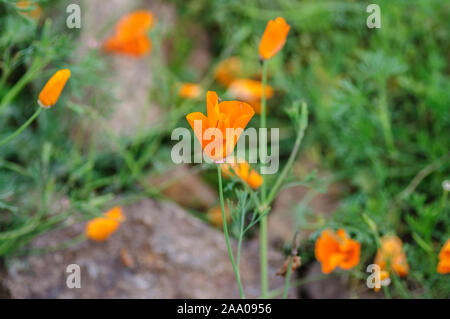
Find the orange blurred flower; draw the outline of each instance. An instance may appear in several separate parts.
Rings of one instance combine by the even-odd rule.
[[[98,217],[93,219],[87,223],[85,232],[87,237],[92,240],[97,241],[105,241],[110,235],[116,231],[119,226],[125,219],[122,213],[122,208],[117,206],[105,213],[104,212],[104,217]]]
[[[208,210],[207,215],[207,217],[211,224],[215,226],[216,227],[221,228],[223,225],[223,219],[221,207],[222,206],[218,205]],[[225,205],[225,214],[227,223],[229,222],[231,218],[231,214],[229,210],[227,205]]]
[[[180,97],[188,99],[194,99],[200,96],[201,92],[201,87],[198,85],[194,83],[183,83],[180,87],[178,93]]]
[[[58,71],[50,78],[41,91],[38,98],[38,103],[41,107],[48,108],[52,106],[57,102],[62,91],[71,75],[71,71],[68,69],[63,69]]]
[[[247,102],[252,106],[257,114],[260,114],[261,108],[261,99],[263,95],[263,89],[262,82],[260,81],[249,79],[237,79],[232,81],[229,87],[231,94],[237,98]],[[267,100],[273,96],[274,92],[273,87],[266,85],[265,95]]]
[[[390,277],[389,272],[382,270],[380,272],[380,279],[381,285],[379,286],[386,286],[390,284]],[[380,291],[381,287],[374,287],[374,291],[376,292]]]
[[[120,19],[116,26],[116,33],[113,35],[104,42],[103,47],[107,52],[117,53],[137,57],[143,56],[150,52],[152,47],[151,42],[146,33],[154,26],[154,17],[152,12],[147,10],[139,10],[126,15]]]
[[[42,13],[42,8],[36,3],[29,3],[31,2],[27,0],[17,1],[16,6],[18,8],[23,10],[25,10],[20,12],[21,14],[37,20],[41,17]]]
[[[316,258],[321,264],[323,273],[327,274],[332,272],[337,267],[347,270],[352,268],[358,264],[360,259],[360,243],[348,237],[344,229],[339,229],[336,233],[329,229],[322,231],[321,235],[317,240],[315,246],[315,254]]]
[[[241,73],[242,65],[242,61],[237,57],[231,57],[226,59],[219,63],[215,71],[215,77],[217,81],[226,87]]]
[[[384,236],[381,240],[381,249],[378,249],[375,259],[374,263],[379,265],[382,270],[386,270],[388,271],[392,270],[400,277],[406,276],[409,271],[409,267],[406,256],[405,252],[403,251],[402,242],[397,236]]]
[[[238,163],[234,162],[230,164],[223,164],[221,167],[222,173],[225,177],[236,176],[238,177],[248,184],[252,189],[258,189],[262,185],[263,181],[263,177],[255,170],[250,168],[249,163],[245,161]]]
[[[441,274],[446,274],[450,273],[450,240],[449,238],[442,248],[439,254],[439,262],[437,268],[437,272]]]
[[[200,112],[194,112],[187,115],[186,118],[193,129],[197,138],[200,142],[205,153],[213,160],[217,162],[222,161],[233,151],[239,137],[254,114],[253,108],[247,103],[239,101],[224,101],[219,103],[219,99],[217,93],[212,91],[207,91],[207,116]]]
[[[259,48],[259,53],[261,57],[266,60],[271,58],[277,54],[281,50],[284,45],[286,41],[287,35],[290,29],[290,27],[282,17],[278,17],[274,20],[270,20],[267,25],[260,43]]]

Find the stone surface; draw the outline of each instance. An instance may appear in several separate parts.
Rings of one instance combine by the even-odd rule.
[[[197,219],[174,204],[168,203],[161,203],[148,199],[124,208],[126,219],[117,232],[105,242],[101,243],[87,241],[62,251],[16,259],[10,262],[4,284],[10,291],[12,298],[239,298],[238,290],[227,252],[223,234]],[[256,240],[244,243],[241,264],[241,276],[248,297],[259,297],[259,246]],[[35,248],[57,244],[74,237],[83,231],[84,224],[77,224],[68,229],[47,234],[36,239],[32,244]],[[270,249],[269,254],[271,288],[279,288],[283,286],[283,278],[274,275],[283,264],[283,256]],[[78,264],[81,269],[81,289],[69,289],[66,285],[67,274],[66,267],[70,264]],[[291,297],[295,297],[295,288],[291,293]],[[236,249],[236,241],[232,245]]]

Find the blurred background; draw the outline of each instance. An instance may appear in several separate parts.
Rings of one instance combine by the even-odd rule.
[[[18,137],[0,148],[0,298],[229,298],[238,296],[222,233],[215,171],[203,165],[174,164],[170,159],[172,130],[177,127],[189,127],[184,115],[193,111],[206,111],[205,92],[214,89],[225,101],[236,98],[227,85],[227,76],[262,80],[258,44],[268,20],[283,16],[291,27],[285,47],[269,62],[268,77],[274,93],[268,101],[268,127],[280,127],[280,162],[283,167],[295,141],[295,130],[286,111],[298,102],[309,104],[309,124],[298,158],[293,167],[290,183],[278,194],[269,217],[269,275],[273,298],[281,295],[284,279],[276,274],[289,252],[294,234],[299,231],[302,265],[295,272],[289,298],[450,298],[450,278],[436,272],[439,251],[450,236],[450,208],[445,180],[450,180],[450,98],[449,60],[450,2],[442,0],[376,1],[381,10],[381,28],[366,27],[368,1],[258,0],[198,0],[24,1],[0,0],[0,138],[10,135],[35,112],[37,96],[47,80],[59,69],[70,68],[72,75],[57,105],[46,111]],[[395,234],[402,240],[410,268],[408,276],[394,279],[387,291],[374,292],[366,287],[366,266],[372,263],[377,250],[375,232],[380,235]],[[362,245],[359,265],[352,270],[323,275],[314,255],[314,242],[324,228],[343,228]],[[126,14],[139,9],[151,10],[156,20],[148,35],[153,49],[144,56],[134,57],[104,51],[101,44],[114,33],[116,22]],[[101,244],[84,240],[84,223],[115,205],[122,205],[126,221],[109,240]],[[243,246],[242,279],[249,296],[259,297],[258,226],[247,232]],[[82,289],[68,289],[65,284],[67,264],[78,263],[83,271]],[[67,6],[73,3],[81,7],[81,29],[66,26]],[[178,94],[183,83],[197,83],[202,93],[188,98]],[[228,180],[225,186],[227,196],[234,200],[236,184]],[[248,126],[259,127],[257,114]],[[226,76],[218,72],[227,60]],[[265,176],[269,185],[275,177]],[[236,228],[230,219],[232,235]]]

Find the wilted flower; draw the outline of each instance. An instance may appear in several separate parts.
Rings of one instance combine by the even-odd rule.
[[[57,102],[62,91],[71,75],[71,71],[68,69],[63,69],[56,72],[48,81],[44,87],[41,91],[39,95],[38,102],[39,105],[45,108],[48,108],[52,106]]]
[[[394,271],[398,276],[402,277],[407,275],[409,271],[409,267],[406,256],[405,252],[403,250],[403,245],[401,240],[396,236],[386,236],[381,239],[381,249],[378,249],[375,259],[374,263],[380,266],[381,270]]]
[[[150,52],[152,47],[151,42],[146,33],[154,26],[154,18],[152,12],[147,10],[139,10],[128,14],[120,19],[116,26],[116,33],[106,40],[103,46],[106,51],[116,53],[139,57],[143,56]]]
[[[122,208],[117,206],[105,213],[103,217],[98,217],[93,219],[87,223],[85,232],[87,237],[92,240],[99,241],[105,241],[110,235],[116,231],[119,226],[125,219],[122,213]]]
[[[201,92],[201,88],[198,84],[192,83],[183,83],[180,87],[178,93],[180,97],[188,99],[194,99],[200,96]]]
[[[450,273],[450,240],[449,238],[442,248],[439,254],[439,262],[437,268],[437,272],[441,274],[446,274]]]
[[[286,41],[287,35],[290,29],[290,27],[282,17],[278,17],[274,20],[270,20],[267,25],[260,43],[259,48],[259,53],[262,59],[266,60],[271,58],[277,54],[281,50],[284,45]]]
[[[336,233],[329,229],[322,231],[321,235],[317,240],[315,246],[315,255],[317,260],[321,263],[322,271],[323,273],[327,274],[331,272],[337,267],[347,270],[352,268],[358,264],[360,259],[360,243],[348,237],[344,229],[339,229]]]
[[[212,159],[217,162],[225,159],[233,150],[239,137],[254,114],[253,108],[247,103],[239,101],[224,101],[219,103],[219,99],[217,93],[212,91],[207,91],[207,116],[200,112],[194,112],[187,115],[186,118],[193,129],[196,136],[200,142],[205,153]]]
[[[242,61],[237,57],[231,57],[227,59],[220,62],[215,70],[215,79],[220,83],[226,87],[234,80],[238,77],[241,72],[242,66]]]
[[[251,169],[249,163],[245,161],[238,163],[235,162],[231,164],[224,164],[221,166],[222,174],[227,177],[230,176],[237,176],[250,186],[251,188],[256,189],[261,186],[263,182],[263,178],[258,172],[253,169]]]

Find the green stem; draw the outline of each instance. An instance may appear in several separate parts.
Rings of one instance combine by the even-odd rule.
[[[278,177],[268,196],[265,200],[262,205],[262,210],[269,206],[277,194],[293,164],[299,150],[302,141],[304,136],[304,134],[308,124],[308,115],[307,108],[306,104],[302,104],[302,109],[300,129],[296,139],[295,143],[288,160],[280,175]]]
[[[8,92],[3,98],[0,102],[0,110],[12,101],[20,92],[34,77],[46,64],[46,60],[40,61],[42,59],[36,58],[28,70],[12,88]]]
[[[268,286],[268,271],[267,248],[267,215],[261,218],[260,225],[260,261],[261,283],[261,297],[266,298],[268,294],[269,287]],[[262,71],[262,90],[261,109],[260,124],[260,128],[266,128],[266,96],[267,74],[267,68],[268,64],[266,60],[263,60]],[[266,196],[266,182],[264,182],[261,187],[261,202],[265,202]]]
[[[31,117],[20,127],[13,133],[0,141],[0,147],[9,142],[17,136],[24,130],[38,117],[42,110],[42,107],[39,107]]]
[[[289,290],[291,274],[292,272],[292,266],[293,258],[292,254],[289,258],[289,260],[287,272],[285,282],[284,290],[282,298],[285,299],[287,298]]]
[[[218,176],[219,188],[220,203],[222,212],[223,224],[223,228],[229,256],[233,269],[239,289],[240,295],[242,299],[245,299],[244,291],[242,285],[240,278],[239,271],[237,268],[233,254],[230,242],[226,217],[224,201],[222,181],[222,178],[220,165],[217,165]]]

